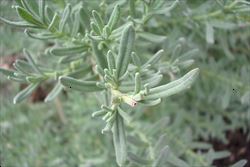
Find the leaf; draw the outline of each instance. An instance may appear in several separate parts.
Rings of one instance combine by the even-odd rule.
[[[29,31],[26,29],[25,29],[24,33],[30,37],[35,39],[44,40],[54,39],[59,37],[59,34],[45,33],[47,32],[41,33],[33,33]]]
[[[133,48],[135,37],[135,32],[131,24],[130,26],[126,27],[122,34],[121,40],[120,43],[119,51],[117,60],[116,65],[118,77],[119,78],[126,72],[128,65],[130,61],[130,56]]]
[[[71,12],[71,5],[69,4],[67,4],[63,12],[59,25],[59,31],[62,32],[64,31],[65,27],[66,24],[68,19],[69,19]]]
[[[118,106],[118,111],[120,115],[120,117],[121,115],[123,119],[128,123],[130,123],[132,119],[128,114],[119,107]]]
[[[141,65],[141,61],[139,56],[134,52],[133,51],[131,55],[132,59],[132,60],[135,66],[136,65],[138,67],[142,66]]]
[[[112,31],[118,22],[120,18],[120,9],[119,5],[116,5],[110,16],[109,20],[107,24],[107,25],[110,29]]]
[[[18,15],[26,21],[37,26],[42,27],[43,27],[43,25],[40,21],[35,18],[28,12],[24,9],[20,7],[17,6],[16,9],[18,13]]]
[[[89,11],[83,7],[80,8],[80,14],[79,12],[81,24],[84,25],[82,26],[89,30],[90,28],[90,20]]]
[[[38,6],[36,1],[25,0],[21,0],[22,5],[26,10],[32,14],[37,15],[39,12]]]
[[[53,17],[51,22],[50,23],[48,27],[48,31],[49,30],[53,32],[56,30],[58,25],[59,25],[60,19],[60,18],[56,12]]]
[[[163,148],[157,156],[157,158],[154,162],[152,166],[153,167],[155,167],[166,166],[165,162],[166,163],[169,152],[169,148],[170,147],[167,146],[163,147]]]
[[[32,57],[29,52],[25,49],[23,51],[26,58],[33,69],[34,71],[42,75],[44,75],[40,69],[39,69],[38,65],[37,65]]]
[[[155,100],[144,100],[138,101],[141,103],[145,105],[146,106],[154,106],[161,103],[161,98],[159,98]]]
[[[212,25],[208,23],[206,23],[206,39],[207,43],[212,44],[214,44],[214,30]]]
[[[103,31],[101,30],[105,27],[104,26],[102,19],[100,15],[97,11],[93,10],[92,13],[93,19],[98,28],[101,33]]]
[[[173,165],[177,167],[190,167],[187,163],[179,158],[175,155],[174,156],[173,152],[169,151],[169,153],[166,159],[168,160],[166,161]]]
[[[51,101],[56,98],[63,89],[63,86],[59,83],[61,82],[57,82],[57,84],[55,86],[46,97],[44,100],[44,102],[48,102]]]
[[[103,69],[105,69],[107,66],[107,62],[106,58],[103,54],[101,50],[98,49],[98,45],[97,41],[96,41],[89,36],[91,40],[92,44],[92,49],[94,53],[95,59],[96,57],[97,64]]]
[[[98,91],[102,90],[102,89],[96,86],[96,81],[83,81],[76,79],[75,79],[71,77],[61,76],[59,79],[61,84],[66,87],[72,89],[81,91],[86,92],[91,92]]]
[[[0,68],[0,73],[1,73],[6,76],[13,76],[11,77],[15,76],[14,73],[14,71],[2,68]]]
[[[120,114],[116,114],[116,119],[113,126],[113,139],[116,156],[117,165],[122,166],[125,164],[127,157],[127,148],[126,141],[125,130],[123,120]]]
[[[24,89],[20,92],[14,97],[13,102],[14,104],[18,103],[22,101],[28,96],[39,86],[40,82],[32,84],[31,84]]]
[[[78,11],[74,13],[74,19],[71,30],[71,34],[72,36],[76,36],[79,30],[80,26],[80,14],[79,9]]]
[[[76,55],[70,55],[62,57],[61,58],[59,61],[59,63],[64,64],[71,63],[69,62],[80,60],[81,59],[82,60],[87,56],[87,52],[83,52],[82,54]]]
[[[39,0],[39,14],[43,22],[44,24],[45,22],[45,18],[46,20],[45,15],[45,0]]]
[[[28,23],[24,21],[10,21],[1,17],[0,16],[0,20],[5,23],[13,26],[22,27],[38,28],[42,28],[39,26],[38,26]]]
[[[110,49],[107,54],[108,66],[110,71],[113,71],[111,70],[115,69],[115,59],[113,54]]]
[[[141,88],[141,78],[139,73],[136,73],[135,76],[135,85],[134,94],[136,94],[140,92]]]
[[[130,161],[139,165],[147,165],[145,166],[150,165],[151,161],[148,160],[140,157],[137,155],[130,152],[128,152],[128,158]]]
[[[149,65],[155,65],[161,58],[164,52],[164,50],[160,50],[152,56],[142,67],[143,68],[147,67]]]
[[[237,162],[231,166],[229,167],[245,167],[246,163],[247,165],[247,160],[243,159],[244,160],[241,160]]]
[[[155,43],[163,43],[167,38],[166,36],[153,34],[154,33],[144,32],[140,32],[138,33],[139,37],[140,37],[148,41]]]
[[[163,85],[150,89],[150,90],[149,94],[145,96],[144,100],[150,100],[165,97],[167,97],[180,92],[189,88],[198,76],[199,72],[199,69],[197,68],[192,70],[186,74],[181,78],[177,80],[171,82],[165,85]]]
[[[81,46],[64,47],[57,47],[51,48],[49,52],[53,55],[57,56],[61,56],[70,55],[82,53],[88,49],[86,47],[81,45]]]

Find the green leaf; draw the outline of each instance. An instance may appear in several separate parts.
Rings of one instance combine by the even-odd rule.
[[[48,31],[49,30],[53,32],[57,29],[57,26],[59,26],[60,18],[56,12],[53,17],[51,22],[50,23],[48,27]]]
[[[40,27],[43,27],[43,24],[38,20],[36,18],[31,15],[33,14],[31,14],[24,9],[22,8],[17,6],[16,9],[18,13],[19,16],[29,23],[33,24]]]
[[[206,39],[207,43],[212,44],[214,44],[214,30],[212,25],[208,23],[206,23]]]
[[[23,51],[26,58],[33,69],[34,71],[42,75],[44,75],[41,70],[40,70],[38,66],[35,62],[30,53],[25,49]]]
[[[49,33],[46,32],[42,33],[33,33],[29,31],[26,29],[25,29],[24,33],[30,37],[35,39],[44,40],[54,39],[59,37],[61,35]]]
[[[76,55],[71,55],[65,56],[60,58],[59,63],[64,64],[65,64],[81,59],[82,60],[87,56],[87,52],[83,52],[82,54]]]
[[[139,56],[134,52],[133,51],[131,55],[132,59],[132,60],[134,64],[135,65],[139,67],[141,66],[141,61]]]
[[[121,115],[123,119],[128,123],[130,123],[132,119],[128,114],[119,107],[118,108],[118,112],[120,115],[120,117]]]
[[[105,115],[107,112],[107,111],[102,109],[102,110],[97,111],[92,113],[92,117],[96,117]]]
[[[15,67],[23,72],[23,73],[28,74],[32,74],[34,71],[31,65],[26,62],[27,61],[20,60],[16,60],[15,64],[14,62],[14,67]]]
[[[131,162],[136,163],[136,164],[141,166],[141,165],[145,166],[143,165],[147,166],[150,166],[151,162],[151,161],[148,160],[138,156],[139,155],[134,154],[130,152],[128,152],[128,158]]]
[[[141,88],[141,78],[139,73],[136,73],[135,76],[135,85],[134,94],[136,94],[140,92]]]
[[[113,54],[110,49],[107,54],[108,66],[110,71],[113,71],[111,70],[115,69],[115,59]]]
[[[166,36],[158,35],[146,32],[140,32],[139,31],[138,36],[148,41],[155,43],[160,43],[164,42],[167,38]]]
[[[46,20],[45,15],[45,0],[39,0],[39,14],[43,22],[44,24]]]
[[[247,160],[243,159],[244,160],[241,160],[237,162],[231,166],[229,167],[245,167],[246,163],[247,165]]]
[[[180,92],[189,88],[198,76],[199,72],[199,69],[197,68],[192,70],[186,74],[181,78],[177,80],[171,82],[165,85],[163,85],[150,89],[150,90],[149,94],[145,96],[144,100],[151,100],[160,98],[165,97],[167,97]]]
[[[14,73],[14,71],[2,68],[0,68],[0,73],[1,73],[6,76],[13,76],[11,77],[15,76]]]
[[[92,22],[91,22],[90,26],[91,26],[92,31],[96,33],[97,35],[101,35],[102,33],[100,29],[98,27],[96,23]]]
[[[161,58],[163,56],[164,50],[160,50],[152,56],[142,67],[143,68],[147,67],[149,65],[155,65]]]
[[[71,30],[71,34],[72,36],[76,36],[79,30],[80,26],[80,12],[78,9],[78,11],[74,13],[74,19]]]
[[[38,5],[37,1],[23,0],[21,0],[22,4],[22,5],[26,10],[32,14],[36,15],[36,17],[39,12]]]
[[[69,4],[67,4],[63,12],[59,25],[59,31],[62,32],[64,31],[65,27],[66,24],[68,19],[69,19],[71,12],[71,5]]]
[[[95,59],[96,57],[97,64],[103,69],[105,69],[107,66],[107,62],[106,58],[103,54],[101,50],[98,49],[98,45],[97,41],[96,41],[89,36],[91,40],[92,44],[92,49],[94,53]]]
[[[126,140],[124,124],[123,119],[120,115],[121,114],[116,114],[116,119],[113,126],[113,139],[115,151],[116,157],[116,161],[119,166],[123,166],[125,164],[127,157],[127,149]]]
[[[20,102],[24,100],[28,96],[39,86],[40,82],[32,84],[31,84],[24,89],[20,92],[14,97],[13,102],[15,104]]]
[[[81,45],[81,46],[64,47],[57,47],[51,48],[49,52],[53,55],[58,56],[63,56],[77,54],[82,53],[87,50],[87,47]]]
[[[104,27],[104,25],[101,17],[99,13],[94,10],[92,12],[93,19],[98,28],[101,33],[102,31],[102,30]]]
[[[113,11],[112,12],[108,22],[107,25],[110,29],[112,31],[118,22],[120,18],[120,9],[119,5],[116,5]]]
[[[167,164],[165,164],[167,160],[169,152],[169,148],[170,147],[167,146],[163,147],[163,148],[157,156],[157,158],[154,162],[152,166],[153,167],[167,166],[165,165]]]
[[[120,43],[119,51],[117,60],[116,65],[118,77],[119,78],[126,72],[128,65],[130,61],[130,58],[131,54],[134,44],[135,36],[135,32],[131,24],[130,26],[126,27],[123,32],[122,35]]]
[[[81,91],[86,92],[93,92],[102,90],[102,89],[96,86],[96,81],[84,81],[76,79],[71,77],[61,76],[59,79],[61,84],[66,87],[72,89]]]
[[[48,24],[51,20],[52,21],[54,14],[54,12],[50,9],[48,5],[45,5],[45,13]]]
[[[28,23],[25,21],[10,21],[1,17],[0,16],[0,20],[5,23],[13,26],[22,27],[38,28],[42,28],[39,26],[38,26]]]
[[[138,101],[141,103],[145,105],[146,106],[154,106],[160,103],[161,103],[161,98],[157,98],[159,99],[151,100],[144,100]]]
[[[51,101],[56,98],[63,89],[63,86],[59,83],[61,82],[57,82],[57,84],[55,86],[46,97],[44,100],[44,102],[48,102]]]
[[[90,28],[90,20],[89,11],[83,7],[81,7],[80,10],[80,16],[81,20],[80,18],[81,23],[83,26],[84,27],[89,30]]]

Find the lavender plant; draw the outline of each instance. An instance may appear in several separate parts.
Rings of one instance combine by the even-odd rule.
[[[42,56],[54,60],[46,64],[29,51],[24,49],[25,60],[17,60],[14,64],[15,71],[0,68],[1,72],[11,80],[29,84],[26,88],[21,91],[14,97],[13,102],[18,103],[27,98],[37,87],[45,82],[54,83],[54,87],[46,97],[44,102],[50,102],[58,96],[62,90],[74,90],[85,93],[89,93],[96,94],[101,105],[99,110],[92,113],[92,117],[101,117],[106,124],[100,133],[107,134],[112,133],[116,159],[118,166],[124,166],[131,162],[138,164],[157,166],[166,164],[166,156],[170,156],[172,160],[167,162],[178,166],[188,166],[186,162],[179,159],[173,154],[169,153],[168,145],[161,149],[157,145],[150,151],[148,160],[139,157],[134,153],[127,151],[127,145],[126,125],[130,128],[136,127],[131,122],[132,118],[127,110],[134,109],[141,105],[154,106],[160,103],[162,99],[189,89],[197,78],[199,73],[199,68],[194,68],[181,77],[176,78],[175,74],[190,68],[194,62],[193,56],[198,49],[191,50],[181,55],[183,44],[185,39],[181,38],[174,45],[173,50],[165,50],[161,48],[151,51],[144,46],[153,45],[159,46],[168,39],[164,33],[155,34],[147,31],[147,26],[155,23],[157,29],[157,16],[168,15],[182,2],[157,0],[143,1],[136,1],[132,0],[107,3],[102,3],[100,8],[96,9],[96,2],[81,2],[74,5],[67,3],[62,11],[53,8],[44,0],[35,1],[23,0],[16,0],[17,6],[13,6],[22,21],[11,21],[4,18],[0,18],[3,22],[15,26],[25,28],[25,34],[31,38],[50,42],[53,46],[46,49]],[[206,39],[208,43],[214,43],[213,28],[219,25],[205,22],[206,30]],[[223,10],[236,10],[249,3],[245,1],[234,1]],[[191,18],[194,20],[201,21],[221,14],[221,10],[207,15]],[[167,21],[181,22],[186,20],[176,19]],[[130,136],[129,140],[136,143],[136,139]],[[171,52],[171,57],[166,60],[166,55]],[[145,138],[146,145],[148,144]]]

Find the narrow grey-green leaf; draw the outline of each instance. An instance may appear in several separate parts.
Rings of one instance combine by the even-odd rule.
[[[55,86],[46,97],[44,101],[44,102],[48,102],[51,101],[56,98],[63,89],[63,86],[59,83],[61,82],[57,82],[57,84]]]
[[[85,26],[89,31],[90,27],[90,18],[88,10],[83,7],[81,7],[80,10],[80,17],[81,19],[80,20],[84,28]]]
[[[102,90],[102,89],[96,86],[96,82],[94,81],[84,81],[80,80],[70,77],[63,76],[65,77],[60,77],[59,79],[61,84],[66,87],[72,89],[81,91],[86,92],[91,92],[98,91]]]
[[[118,22],[120,17],[120,9],[119,5],[116,5],[113,11],[112,12],[108,22],[107,25],[110,29],[112,31]]]
[[[63,12],[60,23],[59,24],[59,31],[62,32],[63,32],[68,19],[70,17],[71,9],[71,5],[69,4],[67,4]]]
[[[141,88],[141,78],[139,73],[136,73],[135,76],[135,85],[134,94],[136,94],[140,92]]]
[[[43,22],[44,24],[46,20],[45,15],[45,0],[39,0],[39,14]]]
[[[159,154],[158,153],[157,158],[154,162],[152,166],[153,167],[158,167],[167,165],[164,163],[166,163],[169,152],[169,148],[170,147],[166,146],[164,147],[163,147]]]
[[[104,25],[102,19],[100,15],[97,11],[93,10],[92,13],[94,21],[98,27],[100,32],[102,32],[102,30],[104,27]]]
[[[126,27],[122,34],[121,40],[120,43],[118,56],[116,64],[117,71],[118,77],[119,78],[126,72],[128,65],[130,61],[130,58],[133,47],[134,46],[135,34],[134,28],[133,28],[131,24],[130,26]]]
[[[148,160],[138,156],[139,155],[134,154],[130,152],[128,152],[128,159],[132,162],[137,164],[138,165],[149,166],[151,162],[151,161]]]
[[[134,64],[135,65],[139,67],[141,66],[141,61],[138,55],[134,52],[133,51],[131,55],[132,59],[132,60]]]
[[[116,114],[116,119],[113,126],[113,141],[116,155],[116,159],[117,163],[119,166],[123,166],[125,164],[127,157],[127,150],[125,130],[123,119],[120,115],[121,114]]]
[[[29,63],[32,67],[34,70],[35,71],[40,74],[43,75],[42,71],[40,70],[38,66],[35,62],[30,53],[25,49],[23,51],[25,56]]]
[[[22,101],[28,96],[38,87],[40,83],[39,82],[37,83],[31,84],[24,89],[20,92],[14,97],[13,102],[14,104],[18,103]]]
[[[5,23],[13,26],[21,27],[25,27],[28,28],[26,27],[35,28],[40,28],[42,27],[38,26],[28,23],[25,21],[10,21],[1,17],[0,16],[0,20]]]
[[[59,37],[59,35],[58,34],[46,33],[47,32],[41,33],[33,33],[29,31],[26,29],[25,29],[24,33],[28,35],[30,37],[35,39],[44,40],[54,39]]]
[[[34,17],[31,15],[33,14],[31,14],[24,9],[20,7],[17,6],[16,9],[18,13],[18,15],[26,21],[32,24],[36,25],[40,27],[43,27],[43,24],[38,20]]]
[[[107,57],[109,70],[111,70],[115,69],[115,59],[113,53],[109,50],[107,54]]]
[[[138,36],[146,40],[154,43],[159,43],[157,44],[164,42],[167,38],[166,36],[158,35],[146,32],[142,32],[138,33]]]
[[[143,66],[142,68],[144,68],[151,64],[151,65],[155,65],[161,58],[163,56],[164,50],[160,50],[152,56]]]
[[[15,76],[14,73],[14,71],[2,68],[0,68],[0,73],[1,73],[6,76]]]
[[[247,161],[248,160],[242,159],[244,160],[241,160],[232,165],[231,167],[244,167],[246,165]]]
[[[59,25],[60,19],[60,18],[56,12],[53,17],[51,22],[50,23],[48,27],[48,31],[49,30],[53,32],[56,30]]]
[[[118,111],[120,115],[120,117],[121,115],[123,119],[128,123],[130,123],[132,119],[128,114],[119,107],[118,106]]]
[[[208,23],[206,23],[206,39],[207,43],[212,44],[214,44],[214,30],[212,25]]]
[[[69,55],[82,53],[87,50],[87,47],[83,46],[74,46],[70,47],[59,47],[51,48],[50,51],[51,54],[57,56],[64,56]]]
[[[107,62],[106,58],[103,54],[101,50],[98,49],[98,45],[97,41],[96,41],[90,37],[90,38],[92,42],[92,49],[94,53],[95,59],[96,57],[97,64],[103,69],[105,69],[107,66]]]
[[[171,82],[165,85],[160,86],[150,89],[150,90],[149,94],[145,96],[144,100],[148,100],[160,98],[164,97],[168,97],[169,96],[180,92],[189,88],[191,88],[190,87],[197,77],[199,73],[199,69],[197,68],[192,70],[186,74],[181,78],[177,80]]]

